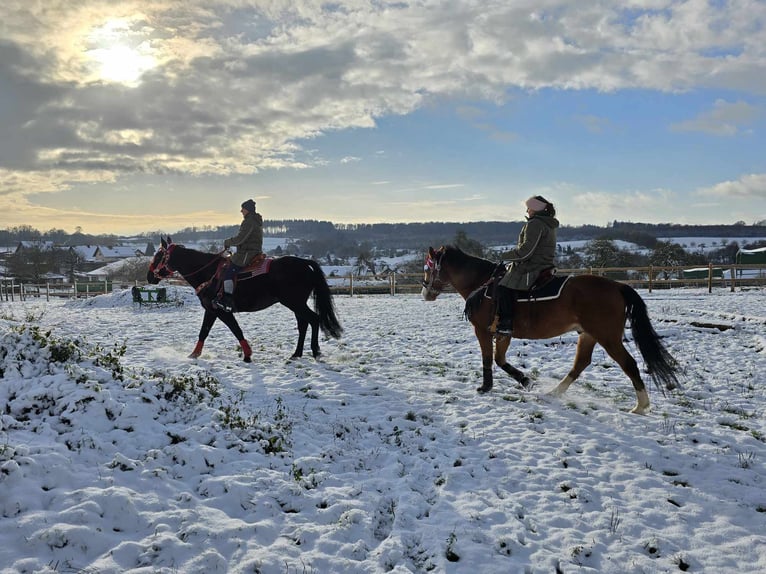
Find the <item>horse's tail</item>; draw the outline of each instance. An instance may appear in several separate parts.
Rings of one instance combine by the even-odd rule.
[[[323,332],[327,335],[337,339],[340,338],[343,330],[337,318],[331,291],[320,265],[316,261],[310,260],[309,264],[312,270],[314,278],[314,289],[313,291],[316,311],[319,316],[319,325]]]
[[[662,343],[660,337],[654,329],[651,323],[644,300],[631,286],[622,283],[621,290],[626,306],[626,315],[630,321],[631,330],[635,342],[645,362],[650,376],[658,389],[664,392],[661,385],[670,390],[679,386],[679,382],[676,374],[678,366],[676,361]]]
[[[463,315],[466,320],[470,321],[472,317],[480,308],[485,298],[486,290],[486,286],[482,285],[473,291],[466,297]]]

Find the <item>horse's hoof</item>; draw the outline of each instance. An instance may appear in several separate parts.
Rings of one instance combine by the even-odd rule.
[[[201,353],[197,352],[193,352],[187,356],[191,359],[196,359],[200,357],[201,355]]]
[[[488,384],[483,384],[483,385],[477,388],[476,391],[481,394],[489,392],[492,390],[493,386],[492,384],[486,385]]]
[[[251,363],[252,361],[251,356],[245,356],[243,360],[247,363]]]
[[[533,382],[530,378],[526,377],[525,377],[521,379],[520,383],[523,389],[526,390],[531,390],[532,386],[533,386]]]

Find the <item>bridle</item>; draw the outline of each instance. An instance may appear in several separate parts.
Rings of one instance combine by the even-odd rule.
[[[435,260],[429,253],[426,257],[424,268],[424,272],[428,274],[428,280],[423,279],[422,285],[426,291],[425,294],[429,296],[436,296],[442,293],[445,288],[449,283],[449,281],[445,281],[440,278],[440,273],[442,264],[442,260],[446,252],[440,249]]]
[[[162,257],[156,266],[153,260],[149,267],[149,271],[158,279],[164,279],[173,275],[176,271],[169,267],[169,260],[172,253],[176,246],[177,245],[172,243],[166,247],[161,247],[159,251],[162,252]]]

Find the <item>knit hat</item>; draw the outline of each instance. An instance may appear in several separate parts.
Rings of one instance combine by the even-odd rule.
[[[526,200],[526,207],[531,210],[535,212],[539,212],[543,211],[548,207],[548,203],[537,198],[533,196]]]
[[[256,204],[254,200],[253,199],[249,199],[242,203],[241,207],[252,213],[255,213],[256,209]]]

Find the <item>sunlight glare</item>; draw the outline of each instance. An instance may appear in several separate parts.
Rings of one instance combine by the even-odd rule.
[[[130,85],[135,85],[144,73],[156,66],[157,62],[151,55],[151,50],[147,42],[142,42],[136,45],[136,35],[124,20],[109,22],[98,28],[92,30],[90,37],[91,43],[94,47],[86,52],[92,64],[93,72],[96,78],[102,81]]]

